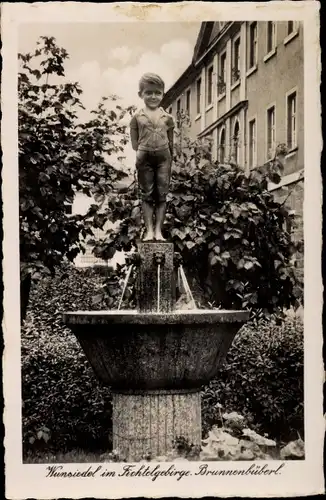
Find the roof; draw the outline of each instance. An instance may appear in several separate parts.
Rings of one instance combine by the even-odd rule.
[[[161,104],[164,109],[171,104],[174,100],[187,85],[188,80],[192,80],[192,77],[197,71],[194,65],[191,63],[178,79],[172,86],[165,94]]]
[[[210,39],[214,26],[214,22],[203,22],[200,29],[195,46],[194,50],[193,59],[192,61],[194,65],[196,61],[200,56],[206,49],[209,44]]]
[[[209,47],[212,48],[219,36],[219,34],[226,31],[226,26],[222,27],[219,22],[202,22],[194,49],[192,60],[190,64],[168,91],[166,93],[162,101],[163,108],[168,107],[193,80],[193,78],[201,71],[197,63],[206,54]],[[228,26],[231,23],[227,23]]]

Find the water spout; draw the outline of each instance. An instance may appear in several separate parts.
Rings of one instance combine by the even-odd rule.
[[[192,309],[197,309],[197,307],[192,293],[190,288],[182,265],[180,265],[179,269],[181,281],[187,297],[188,302],[191,304]]]
[[[161,265],[163,265],[164,267],[165,261],[165,257],[164,253],[160,252],[158,252],[154,254],[154,262],[157,267],[157,312],[160,312],[161,306],[160,304],[161,300]]]
[[[130,265],[127,271],[123,286],[122,294],[120,298],[118,306],[118,310],[120,310],[123,300],[123,299],[126,289],[130,276],[133,266],[134,265]]]
[[[157,312],[160,312],[160,287],[161,289],[160,282],[160,264],[158,264],[157,267]]]

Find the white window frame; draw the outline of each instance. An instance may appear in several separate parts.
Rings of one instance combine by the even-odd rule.
[[[274,50],[276,46],[276,25],[277,27],[276,21],[267,21],[267,25],[266,42],[266,52],[268,53]],[[268,46],[269,42],[269,29],[270,25],[272,27],[272,31],[271,36],[272,37],[271,42],[271,47]]]
[[[227,59],[227,52],[225,48],[219,55],[218,74],[217,82],[218,90],[218,95],[219,99],[220,99],[225,96],[226,92],[226,87]],[[223,92],[219,92],[220,78],[221,76],[225,77],[224,78],[223,82],[225,87]],[[222,64],[222,60],[224,57],[224,70],[223,75],[221,72]]]
[[[248,72],[252,72],[255,69],[257,69],[258,59],[258,21],[251,21],[249,24],[249,37],[248,44],[249,52],[248,57],[249,55],[248,66]],[[252,66],[250,61],[251,57],[251,28],[253,24],[256,24],[256,35],[255,39],[256,43],[255,42],[254,59],[254,63]]]
[[[196,119],[200,117],[202,112],[202,98],[201,100],[202,92],[202,88],[203,82],[201,77],[200,77],[196,79]],[[200,88],[199,86],[200,91],[198,96],[198,84],[200,81]],[[199,104],[199,110],[198,107],[198,102]]]
[[[239,33],[232,41],[232,54],[231,75],[231,85],[232,87],[237,85],[240,81],[241,75],[240,70],[241,72],[241,34]],[[239,42],[239,49],[237,63],[238,63],[238,67],[236,68],[235,63],[235,51],[234,49],[237,42]],[[233,73],[234,69],[238,69],[239,75],[237,79],[238,80],[233,80]]]
[[[291,32],[288,32],[287,31],[287,36],[290,36],[291,35],[298,30],[299,25],[299,21],[295,20],[288,20],[287,23],[287,28],[289,22],[293,22],[293,28]],[[288,29],[286,30],[288,31]]]
[[[276,54],[277,48],[277,22],[275,21],[267,21],[266,24],[266,54],[264,57],[264,62],[268,61],[272,56]],[[272,44],[271,48],[268,47],[269,37],[269,24],[272,23],[272,29],[273,27],[272,36]]]
[[[233,125],[232,145],[232,154],[235,160],[236,159],[237,159],[236,164],[239,165],[240,157],[240,146],[239,146],[241,134],[240,120],[237,118],[236,118]],[[234,140],[235,134],[235,130],[237,124],[239,129],[238,139],[238,143],[235,149],[235,145]],[[235,150],[236,152],[236,158],[235,155]]]
[[[252,170],[257,167],[257,115],[253,115],[255,116],[251,116],[248,120],[248,164],[249,170]],[[253,140],[254,145],[254,149],[252,152],[252,160],[253,158],[252,165],[250,162],[251,156],[251,152],[250,131],[250,124],[253,123],[253,121],[255,125],[255,129],[254,142]]]
[[[190,86],[186,89],[185,94],[185,107],[186,111],[188,114],[189,119],[191,119],[191,88]],[[187,109],[187,100],[188,92],[190,97],[189,100],[189,109]]]
[[[289,149],[288,154],[297,149],[298,145],[297,137],[298,135],[298,91],[297,87],[295,87],[291,89],[286,93],[286,103],[285,101],[286,107],[286,139],[285,143]],[[292,142],[291,148],[289,148],[288,139],[288,127],[289,123],[288,108],[289,99],[294,93],[296,97],[295,123],[295,127],[294,138]]]
[[[271,148],[274,152],[275,151],[276,145],[276,103],[274,102],[269,104],[266,108],[266,138],[265,142],[266,146],[266,158],[268,162],[271,158],[270,153]],[[274,128],[273,126],[274,134],[274,138],[273,136],[274,141],[271,145],[271,147],[270,148],[268,143],[269,135],[269,112],[272,108],[274,111]]]
[[[214,101],[214,66],[212,62],[206,69],[206,79],[205,77],[206,83],[206,110],[210,109],[213,105]],[[208,77],[210,73],[211,71],[211,83],[210,87],[211,99],[212,100],[208,101],[209,93],[209,79]]]
[[[226,162],[225,161],[226,157],[226,129],[225,125],[223,125],[220,130],[218,139],[218,161],[221,163]],[[221,142],[221,138],[224,131],[224,157],[223,162],[221,160],[221,148],[220,150]]]
[[[300,22],[296,20],[290,20],[285,22],[287,23],[291,21],[293,22],[293,30],[291,33],[287,34],[285,38],[284,39],[284,45],[288,44],[291,40],[295,38],[299,33]]]
[[[268,183],[268,190],[271,192],[275,190],[280,189],[280,187],[284,187],[302,180],[304,180],[304,173],[302,169],[301,171],[295,172],[294,173],[283,176],[280,182],[281,183],[276,184],[271,182]]]
[[[181,113],[181,106],[182,102],[181,97],[179,97],[176,102],[176,120],[177,128],[180,128],[180,116],[179,118],[178,113]],[[180,105],[180,106],[178,105],[179,103]]]

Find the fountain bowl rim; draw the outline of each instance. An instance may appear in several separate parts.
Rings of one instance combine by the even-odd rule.
[[[248,310],[226,310],[218,309],[214,310],[194,309],[192,310],[176,310],[172,312],[140,312],[133,310],[119,310],[97,311],[68,311],[63,313],[63,320],[65,324],[70,325],[76,324],[83,325],[91,324],[95,325],[100,324],[134,324],[141,325],[180,324],[197,325],[223,323],[244,323],[248,321],[250,313]]]

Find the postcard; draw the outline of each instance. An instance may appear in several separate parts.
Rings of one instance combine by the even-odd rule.
[[[322,145],[320,91],[319,3],[312,1],[271,2],[89,3],[85,2],[3,3],[1,16],[3,65],[1,95],[2,122],[4,241],[4,401],[6,497],[14,499],[172,497],[233,497],[306,496],[324,492],[323,464],[322,341],[321,214],[322,185],[320,163]]]

